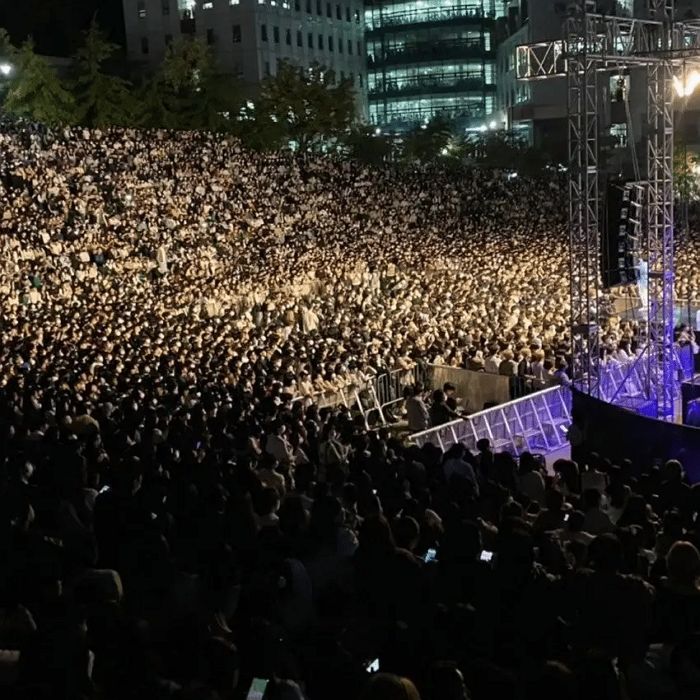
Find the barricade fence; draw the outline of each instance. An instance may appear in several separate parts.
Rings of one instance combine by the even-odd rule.
[[[557,386],[530,394],[526,396],[473,414],[457,420],[410,435],[408,440],[420,447],[430,442],[446,452],[454,443],[461,443],[474,452],[479,439],[488,439],[495,451],[508,451],[517,456],[525,451],[550,453],[561,448],[567,443],[567,432],[571,422],[571,392],[567,387]]]

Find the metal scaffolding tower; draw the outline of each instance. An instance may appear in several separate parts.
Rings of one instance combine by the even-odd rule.
[[[571,289],[571,332],[574,378],[577,388],[603,399],[600,336],[603,324],[605,292],[602,286],[600,270],[601,239],[600,228],[601,200],[599,188],[600,77],[637,68],[647,71],[647,118],[642,137],[646,157],[640,179],[645,191],[644,233],[641,254],[648,262],[648,317],[645,347],[634,365],[628,374],[646,377],[643,400],[654,407],[657,417],[668,420],[673,418],[673,399],[677,382],[674,356],[673,273],[673,99],[675,71],[684,71],[689,67],[700,67],[700,20],[675,22],[673,0],[649,0],[643,17],[610,16],[596,12],[596,0],[579,0],[564,22],[564,39],[556,41],[517,47],[516,66],[518,80],[531,81],[560,77],[567,80],[569,159],[568,168]],[[625,395],[623,385],[616,395]]]

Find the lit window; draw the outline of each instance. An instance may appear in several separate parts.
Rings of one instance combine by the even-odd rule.
[[[204,2],[202,5],[202,9],[204,10],[213,9],[214,4],[210,1],[211,2]]]
[[[229,5],[231,6],[235,6],[240,4],[240,0],[229,0]]]

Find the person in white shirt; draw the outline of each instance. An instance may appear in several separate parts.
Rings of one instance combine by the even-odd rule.
[[[496,348],[491,348],[489,353],[484,362],[484,368],[487,373],[498,374],[501,362],[501,358]]]

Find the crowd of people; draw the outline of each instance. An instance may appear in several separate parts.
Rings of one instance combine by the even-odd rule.
[[[497,173],[371,168],[333,158],[251,154],[230,138],[203,133],[61,130],[7,122],[0,128],[0,552],[0,692],[18,698],[91,698],[419,700],[590,698],[652,700],[698,694],[700,612],[699,493],[685,485],[680,463],[647,470],[594,457],[579,465],[562,460],[553,478],[533,455],[494,454],[484,441],[475,457],[458,444],[443,456],[437,448],[408,446],[387,429],[372,431],[345,405],[320,408],[317,398],[389,371],[429,363],[565,383],[568,315],[568,255],[562,189],[556,180],[533,181]],[[433,407],[412,408],[432,423],[459,413],[439,390]],[[621,324],[607,333],[616,353],[633,341],[634,328]]]

